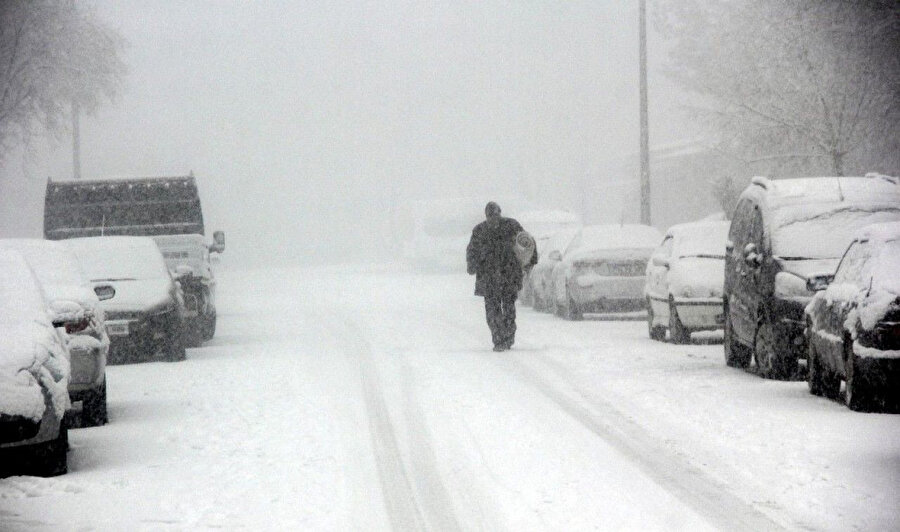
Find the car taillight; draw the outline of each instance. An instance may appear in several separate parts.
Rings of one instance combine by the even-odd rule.
[[[84,318],[78,321],[72,322],[67,322],[65,325],[65,329],[68,334],[74,334],[86,330],[90,324],[90,318]]]

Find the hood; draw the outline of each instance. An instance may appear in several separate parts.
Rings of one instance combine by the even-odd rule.
[[[569,263],[617,260],[647,260],[652,255],[653,248],[626,248],[624,249],[593,249],[577,250],[564,257],[564,261]]]
[[[99,300],[93,290],[86,286],[74,285],[46,284],[43,286],[48,302],[63,300],[73,301],[79,304],[83,309],[94,312],[99,304]],[[97,283],[100,284],[111,284],[109,283]]]
[[[783,271],[791,273],[800,277],[806,279],[815,274],[830,273],[834,273],[840,260],[836,258],[818,259],[788,260],[782,259],[776,258]]]
[[[96,284],[112,284],[116,291],[115,297],[99,303],[105,312],[127,311],[138,312],[145,311],[169,304],[172,300],[171,291],[173,282],[169,279],[149,279],[145,280],[115,281],[106,281]]]
[[[691,257],[685,257],[671,261],[668,275],[669,287],[670,292],[676,297],[712,298],[721,296],[723,292],[725,267],[723,259]]]

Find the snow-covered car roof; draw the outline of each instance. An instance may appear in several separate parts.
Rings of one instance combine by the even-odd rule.
[[[900,220],[900,185],[896,178],[878,175],[871,175],[867,177],[824,177],[771,180],[757,177],[741,196],[765,197],[765,203],[771,213],[767,222],[771,230],[772,249],[774,254],[781,257],[825,259],[838,259],[855,234],[861,227],[875,223]]]
[[[726,243],[731,222],[725,221],[698,221],[674,225],[669,228],[666,234],[674,238],[673,256],[677,257],[700,256],[707,256],[724,257]]]
[[[152,237],[109,236],[107,237],[91,237],[71,239],[63,242],[74,252],[90,281],[163,279],[169,277],[169,273],[159,248]]]
[[[640,224],[616,224],[612,225],[593,225],[582,228],[579,238],[579,248],[586,249],[617,249],[640,248],[654,248],[659,244],[663,237],[662,233],[654,227]]]
[[[849,202],[847,203],[900,201],[900,186],[897,179],[888,176],[872,175],[866,177],[815,177],[780,179],[771,179],[754,177],[751,184],[743,194],[755,195],[766,194],[768,204],[773,208],[785,205],[798,204]]]
[[[57,334],[49,320],[42,291],[25,258],[17,251],[0,248],[0,413],[38,420],[44,415],[45,404],[40,382],[50,390],[52,403],[60,419],[68,405],[68,393],[67,388],[69,371],[68,358]]]

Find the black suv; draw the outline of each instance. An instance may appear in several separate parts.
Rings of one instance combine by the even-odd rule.
[[[726,362],[729,366],[747,368],[753,355],[760,374],[767,378],[788,378],[796,373],[799,359],[806,355],[804,309],[814,294],[806,286],[810,276],[833,274],[839,260],[857,230],[872,223],[900,220],[900,187],[896,178],[872,174],[863,177],[827,177],[772,180],[756,176],[739,198],[733,217],[726,249],[725,282],[723,297],[725,319],[724,348]]]

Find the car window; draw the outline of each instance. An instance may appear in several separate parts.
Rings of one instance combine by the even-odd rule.
[[[861,287],[862,283],[862,278],[863,268],[869,253],[869,247],[867,242],[854,241],[847,250],[836,271],[834,281],[836,283],[851,283]]]
[[[736,208],[735,212],[729,233],[729,238],[736,247],[744,243],[748,221],[751,210],[751,202],[746,199],[740,202]]]
[[[660,255],[667,258],[671,256],[673,247],[674,238],[671,236],[667,236],[664,240],[661,246],[660,251]]]

